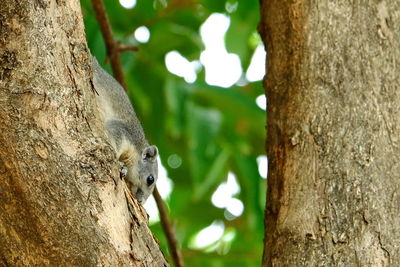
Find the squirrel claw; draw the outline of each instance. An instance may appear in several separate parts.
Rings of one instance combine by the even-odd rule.
[[[127,176],[128,172],[128,168],[124,166],[122,168],[121,166],[120,174],[120,178],[123,179]]]

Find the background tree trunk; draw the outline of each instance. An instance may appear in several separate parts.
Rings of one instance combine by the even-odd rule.
[[[20,1],[6,0],[0,6],[0,204],[0,266],[167,266],[159,247],[147,226],[147,216],[142,208],[125,195],[125,184],[118,179],[119,173],[114,154],[104,139],[104,130],[95,115],[94,92],[91,83],[91,65],[84,32],[79,1],[51,0]]]
[[[268,51],[268,73],[265,84],[268,101],[268,142],[269,170],[263,266],[400,266],[400,160],[400,74],[400,1],[299,1],[263,0],[262,5],[262,19],[260,31]]]

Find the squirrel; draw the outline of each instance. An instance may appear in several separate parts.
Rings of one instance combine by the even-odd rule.
[[[125,178],[129,188],[134,196],[143,205],[153,191],[158,177],[158,164],[157,160],[158,150],[156,146],[149,144],[145,137],[143,129],[138,119],[127,94],[120,84],[100,66],[95,57],[92,57],[93,83],[95,89],[97,93],[96,100],[102,121],[105,127],[112,146],[115,151],[117,159],[121,165],[121,178]]]

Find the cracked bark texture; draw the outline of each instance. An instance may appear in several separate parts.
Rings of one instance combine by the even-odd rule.
[[[0,239],[0,266],[168,266],[155,239],[147,226],[147,215],[141,206],[131,199],[124,182],[119,180],[119,168],[112,150],[105,138],[104,129],[96,116],[95,95],[91,81],[91,64],[84,32],[79,0],[50,0],[4,0],[0,6]]]
[[[262,266],[400,266],[400,159],[400,1],[348,1],[262,0],[260,31],[268,52],[267,75],[264,83],[268,102],[268,129],[267,152],[269,159],[269,170],[265,228],[265,247]]]

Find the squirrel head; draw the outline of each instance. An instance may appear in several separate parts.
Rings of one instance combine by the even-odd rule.
[[[143,150],[141,158],[138,163],[138,168],[137,168],[139,179],[139,183],[137,186],[133,186],[131,189],[135,196],[138,201],[144,204],[147,199],[152,193],[155,187],[156,182],[158,178],[158,162],[157,158],[158,154],[158,150],[156,146],[148,146]]]

